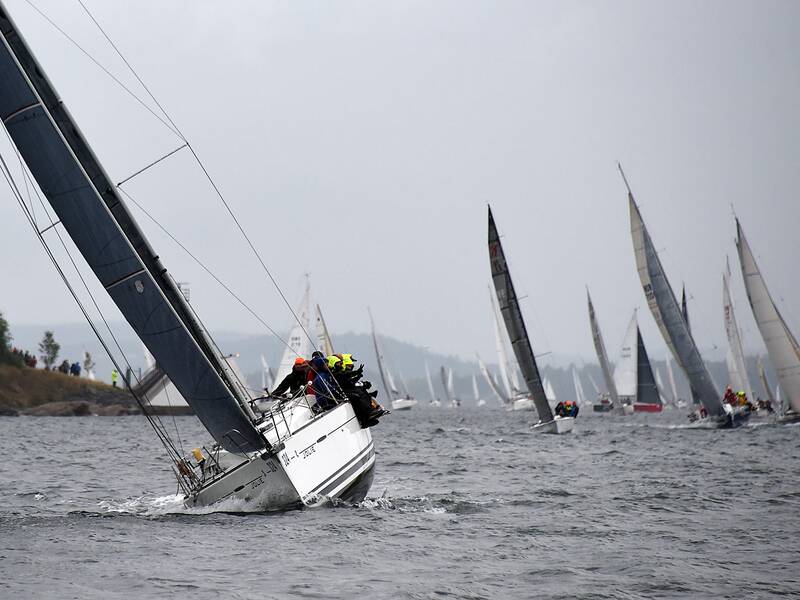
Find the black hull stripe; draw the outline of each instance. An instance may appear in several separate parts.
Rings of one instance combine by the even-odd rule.
[[[372,443],[364,450],[319,484],[309,493],[313,495],[319,493],[323,488],[327,488],[329,483],[340,476],[340,474],[349,469],[353,464],[362,460],[363,460],[366,455],[368,457],[374,455],[374,446]]]
[[[374,450],[370,448],[370,451],[337,478],[317,494],[322,495],[327,495],[351,476],[371,460],[374,456]]]

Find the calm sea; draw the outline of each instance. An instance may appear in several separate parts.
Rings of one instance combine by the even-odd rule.
[[[182,510],[168,466],[144,418],[0,418],[0,598],[191,598],[195,599],[378,598],[438,599],[457,598],[751,598],[800,597],[800,427],[760,425],[729,432],[685,429],[677,412],[647,417],[581,416],[573,436],[533,435],[529,415],[486,409],[419,409],[389,416],[374,431],[378,458],[376,478],[368,499],[360,505],[266,514],[231,514]],[[206,439],[193,417],[175,421],[187,448]]]

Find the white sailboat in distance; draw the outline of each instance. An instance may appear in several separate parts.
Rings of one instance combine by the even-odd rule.
[[[381,347],[378,338],[371,310],[369,312],[374,348],[383,386],[390,401],[391,405],[393,411],[402,411],[409,410],[417,405],[417,400],[412,397],[407,391],[404,394],[399,391],[388,367]]]

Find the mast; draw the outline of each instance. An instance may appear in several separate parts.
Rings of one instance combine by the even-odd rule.
[[[612,401],[615,405],[618,404],[618,393],[612,373],[607,354],[604,342],[588,288],[587,289],[587,297],[590,325],[594,345],[606,386]]]
[[[736,218],[737,234],[737,247],[746,291],[751,308],[781,388],[794,412],[800,412],[800,346],[790,330],[771,296],[738,220]]]
[[[488,246],[491,270],[499,307],[516,357],[541,421],[546,422],[553,420],[553,414],[547,399],[540,374],[519,305],[492,212],[489,206],[488,211]]]
[[[4,8],[0,3],[0,117],[24,161],[59,219],[58,223],[67,233],[132,328],[217,442],[230,451],[236,452],[261,450],[266,443],[251,421],[246,392],[237,382],[170,275],[149,243],[47,77]]]
[[[632,238],[638,273],[648,305],[667,345],[678,363],[684,370],[693,389],[710,416],[721,416],[725,414],[720,395],[715,389],[713,381],[695,343],[677,300],[667,278],[623,172],[619,167],[628,191]]]

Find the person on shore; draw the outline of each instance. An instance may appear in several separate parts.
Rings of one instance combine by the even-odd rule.
[[[118,373],[116,369],[112,369],[111,377],[112,385],[112,386],[116,388],[117,387],[118,379]]]

